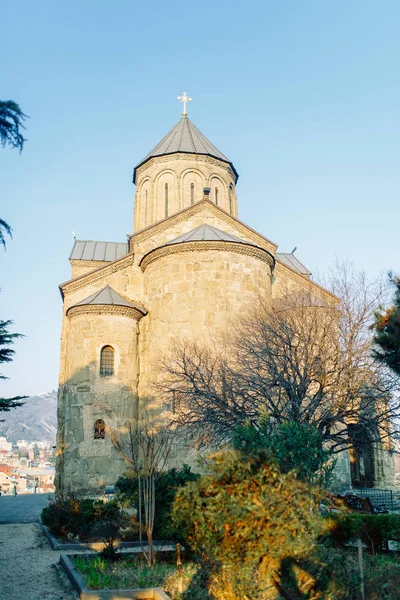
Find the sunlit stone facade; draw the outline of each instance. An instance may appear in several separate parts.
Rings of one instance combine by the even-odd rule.
[[[64,302],[59,390],[56,487],[60,491],[95,491],[115,482],[127,467],[107,436],[99,436],[99,421],[114,430],[124,426],[125,420],[137,418],[141,399],[151,397],[153,381],[157,380],[159,359],[176,340],[214,338],[229,331],[236,316],[245,314],[259,296],[271,302],[289,289],[308,291],[328,304],[337,303],[333,296],[310,280],[310,273],[293,255],[279,254],[275,244],[238,220],[236,185],[238,176],[233,164],[208,141],[184,116],[171,131],[135,169],[134,178],[136,185],[133,234],[126,244],[77,241],[71,254],[72,278],[60,286]],[[350,485],[349,456],[342,456],[340,467],[341,487]],[[175,459],[177,465],[184,460],[178,454]]]

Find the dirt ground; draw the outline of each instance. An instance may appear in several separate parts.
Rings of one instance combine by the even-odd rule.
[[[77,600],[78,596],[58,562],[60,553],[52,550],[42,533],[37,523],[26,523],[22,524],[0,524],[0,600]]]

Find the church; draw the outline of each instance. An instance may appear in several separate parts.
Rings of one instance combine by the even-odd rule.
[[[188,117],[186,107],[190,100],[185,93],[177,98],[183,102],[183,116],[167,134],[134,168],[133,181],[136,187],[133,231],[126,242],[75,240],[70,257],[71,279],[60,286],[63,303],[58,411],[56,486],[58,492],[84,491],[93,492],[114,483],[127,467],[106,433],[106,427],[116,429],[137,415],[140,398],[150,397],[152,383],[157,376],[157,357],[177,339],[197,339],[206,334],[217,335],[225,331],[234,316],[252,306],[259,295],[273,302],[288,288],[307,291],[325,304],[336,304],[337,299],[310,279],[311,272],[292,254],[278,252],[274,243],[239,220],[239,203],[236,189],[238,173],[232,161],[211,143]],[[343,487],[351,485],[349,457],[343,453],[340,469]]]

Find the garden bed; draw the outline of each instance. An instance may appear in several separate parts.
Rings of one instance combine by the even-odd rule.
[[[152,569],[148,567],[142,556],[125,554],[116,562],[107,561],[98,554],[68,556],[61,554],[60,562],[76,590],[80,593],[80,600],[108,600],[120,598],[137,598],[143,600],[176,600],[182,596],[179,590],[176,564],[172,561],[166,562],[158,562]],[[183,565],[182,569],[183,591],[188,587],[198,568],[195,563],[188,562]]]
[[[101,551],[104,547],[104,542],[99,541],[95,542],[69,542],[58,539],[51,534],[47,526],[40,522],[40,526],[52,549],[59,551],[73,550],[77,551],[84,550],[88,550]],[[141,552],[141,545],[139,541],[115,541],[114,545],[118,550],[130,549],[134,552]],[[153,544],[157,551],[166,552],[175,551],[175,542],[171,541],[154,541]],[[145,548],[148,546],[144,538],[143,543]]]

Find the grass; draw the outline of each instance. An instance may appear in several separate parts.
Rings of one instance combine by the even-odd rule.
[[[173,556],[169,556],[170,562],[159,562],[150,570],[141,555],[123,554],[119,562],[109,562],[98,555],[94,557],[76,556],[74,562],[76,567],[84,579],[87,586],[92,589],[113,589],[155,587],[161,587],[174,600],[238,600],[244,597],[236,585],[229,596],[229,581],[233,581],[235,574],[230,571],[211,572],[201,569],[199,564],[194,562],[183,563],[183,593],[179,594],[177,571]],[[364,551],[364,566],[366,599],[371,600],[398,600],[400,596],[400,555],[394,552],[371,555]],[[325,548],[321,547],[320,561],[329,565],[330,574],[337,583],[329,596],[329,600],[358,600],[360,587],[357,554],[356,549]],[[207,593],[209,581],[213,582],[214,595]],[[280,597],[274,594],[274,598]]]
[[[93,589],[111,589],[160,587],[171,596],[172,600],[177,600],[183,597],[178,590],[178,578],[176,564],[169,562],[158,562],[153,568],[149,568],[141,556],[122,555],[121,560],[112,563],[99,556],[92,557],[78,556],[74,558],[75,566],[83,578],[88,588]],[[182,588],[184,593],[188,589],[199,568],[195,563],[188,562],[182,565]]]
[[[371,600],[395,600],[399,598],[400,582],[400,561],[398,553],[393,552],[371,555],[364,552],[363,556],[366,599]],[[348,598],[356,598],[359,587],[358,572],[358,562],[356,552],[347,551],[342,555],[341,572],[345,585],[345,587],[348,591]],[[334,551],[332,558],[334,563],[335,554]]]

